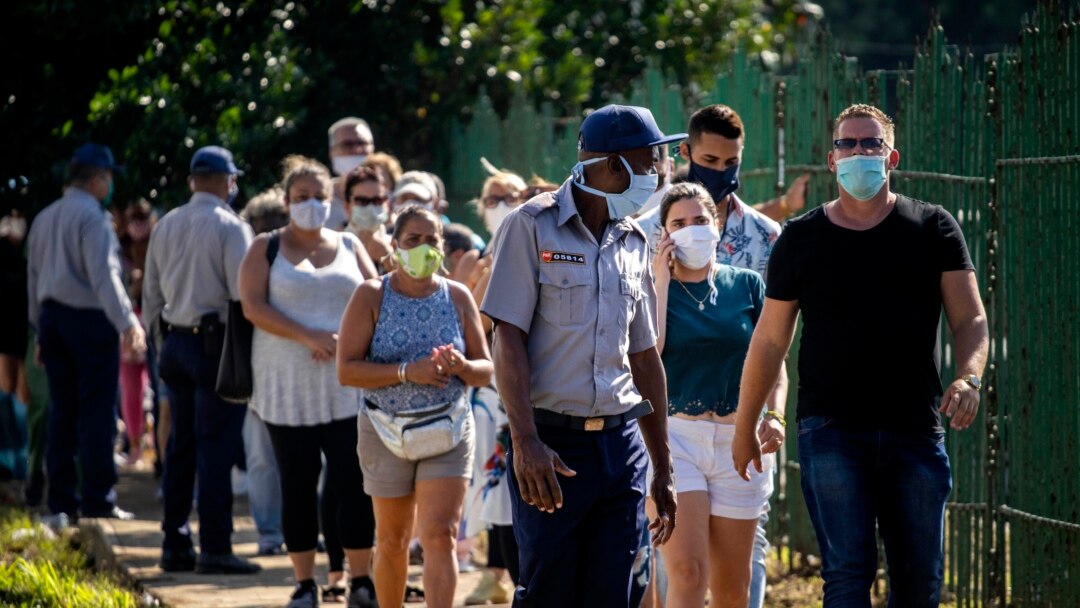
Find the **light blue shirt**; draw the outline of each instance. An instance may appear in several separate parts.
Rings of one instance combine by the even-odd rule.
[[[527,349],[531,382],[531,399],[534,407],[580,417],[604,416],[624,413],[642,400],[633,382],[628,356],[656,346],[656,298],[646,237],[637,224],[628,219],[608,222],[599,242],[581,221],[568,180],[557,192],[540,194],[510,213],[492,238],[493,262],[490,283],[480,310],[493,319],[515,325],[528,333]]]
[[[143,316],[147,323],[153,323],[159,314],[169,323],[178,326],[198,326],[203,315],[216,312],[223,323],[226,319],[228,300],[239,300],[237,280],[239,266],[253,238],[251,227],[219,198],[209,193],[195,192],[188,203],[169,212],[153,228],[146,256],[143,292]]]
[[[67,188],[63,196],[44,209],[34,220],[28,235],[28,320],[36,329],[40,316],[42,303],[51,300],[75,308],[102,310],[115,328],[121,332],[139,323],[122,281],[119,245],[110,216],[99,201],[85,190],[73,186]]]

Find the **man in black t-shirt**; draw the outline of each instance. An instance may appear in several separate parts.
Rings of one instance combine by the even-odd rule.
[[[801,311],[804,323],[799,356],[798,444],[803,492],[816,531],[823,560],[824,606],[866,605],[877,566],[875,524],[881,532],[888,558],[892,605],[913,608],[938,605],[943,573],[943,525],[945,504],[952,487],[940,413],[950,417],[953,429],[962,430],[973,422],[979,405],[980,378],[988,351],[987,324],[973,268],[962,233],[953,217],[940,207],[890,192],[887,176],[899,164],[892,121],[876,107],[855,104],[836,118],[828,164],[839,182],[840,197],[787,223],[771,255],[764,310],[756,327],[744,369],[733,450],[734,467],[745,479],[750,461],[760,471],[761,448],[755,433],[760,409],[775,383]],[[942,306],[954,338],[953,353],[958,376],[943,392],[934,351]]]

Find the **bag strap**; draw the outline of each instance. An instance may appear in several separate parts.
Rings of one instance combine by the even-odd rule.
[[[269,265],[272,265],[277,256],[280,247],[281,231],[282,230],[278,229],[271,232],[267,245],[266,256]]]

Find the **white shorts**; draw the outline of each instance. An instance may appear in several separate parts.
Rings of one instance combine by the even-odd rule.
[[[670,416],[668,422],[669,446],[674,465],[674,478],[676,493],[699,491],[707,492],[710,502],[710,515],[743,520],[757,519],[769,509],[768,501],[773,489],[773,476],[775,465],[775,453],[762,456],[763,473],[758,473],[751,462],[748,471],[752,479],[748,482],[742,479],[735,470],[732,462],[731,449],[735,428],[733,424],[721,424],[709,421],[692,421]],[[649,479],[651,483],[652,472],[650,467]]]

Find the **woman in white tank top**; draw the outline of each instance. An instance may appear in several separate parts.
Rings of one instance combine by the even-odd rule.
[[[362,397],[360,390],[339,385],[335,362],[337,334],[342,315],[356,286],[375,275],[374,266],[357,237],[322,227],[329,212],[330,178],[325,167],[313,160],[295,157],[286,160],[286,173],[283,184],[291,222],[282,230],[257,238],[241,265],[239,281],[244,313],[255,326],[252,350],[254,381],[251,408],[267,425],[281,475],[284,537],[298,585],[288,604],[289,608],[304,608],[318,605],[313,570],[318,531],[317,484],[325,455],[329,483],[340,499],[337,520],[353,578],[350,605],[375,606],[374,587],[368,574],[374,535],[374,518],[370,499],[362,491],[363,478],[355,453],[357,439],[356,420]]]

